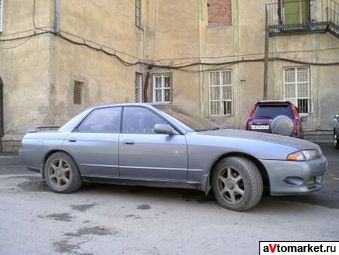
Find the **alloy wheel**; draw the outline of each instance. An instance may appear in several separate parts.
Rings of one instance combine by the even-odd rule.
[[[71,172],[71,168],[69,164],[66,160],[58,158],[53,160],[50,164],[48,168],[48,177],[52,185],[59,189],[64,187],[69,184],[70,181],[72,176]]]
[[[225,200],[231,204],[237,204],[243,199],[245,191],[244,188],[244,182],[242,177],[240,173],[235,169],[230,167],[226,167],[220,171],[218,176],[217,179],[217,188],[219,193]]]

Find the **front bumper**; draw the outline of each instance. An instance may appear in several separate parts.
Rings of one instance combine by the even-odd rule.
[[[323,177],[327,169],[327,159],[322,156],[321,158],[313,160],[307,161],[292,161],[270,160],[260,160],[266,169],[269,179],[270,191],[271,195],[287,195],[300,194],[312,192],[320,190],[323,186]]]

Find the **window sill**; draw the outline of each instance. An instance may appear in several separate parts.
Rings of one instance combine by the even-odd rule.
[[[231,28],[232,26],[232,24],[208,24],[207,27],[207,29],[224,29]]]

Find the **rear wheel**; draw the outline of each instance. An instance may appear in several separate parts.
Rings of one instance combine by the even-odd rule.
[[[81,187],[82,183],[81,177],[77,166],[74,161],[70,156],[65,153],[58,152],[51,155],[47,160],[44,167],[44,174],[46,182],[50,189],[55,192],[60,193],[70,193],[76,191]]]
[[[254,163],[247,159],[239,157],[232,157],[221,160],[216,166],[212,175],[212,185],[213,191],[219,204],[225,208],[237,211],[245,211],[255,206],[261,199],[263,191],[263,183],[261,175],[258,169]]]

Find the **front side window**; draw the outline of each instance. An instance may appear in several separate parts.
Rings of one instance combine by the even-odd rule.
[[[171,101],[171,86],[172,88],[171,82],[171,78],[170,74],[154,74],[153,77],[153,103],[170,103]]]
[[[167,124],[167,122],[159,116],[153,112],[148,109],[141,107],[125,107],[124,110],[123,117],[123,121],[122,132],[124,133],[147,134],[154,134],[154,126],[157,124]]]
[[[284,99],[292,102],[296,106],[297,106],[300,113],[311,113],[311,95],[310,91],[309,72],[309,67],[300,67],[296,68],[284,68]]]
[[[121,108],[122,107],[111,107],[109,108],[105,108],[97,109],[90,113],[90,114],[80,125],[77,129],[78,132],[99,133],[119,133],[120,131]]]
[[[216,71],[210,72],[209,87],[209,110],[211,116],[228,116],[232,114],[232,103],[233,99],[232,84],[232,70],[225,70],[221,71]]]

